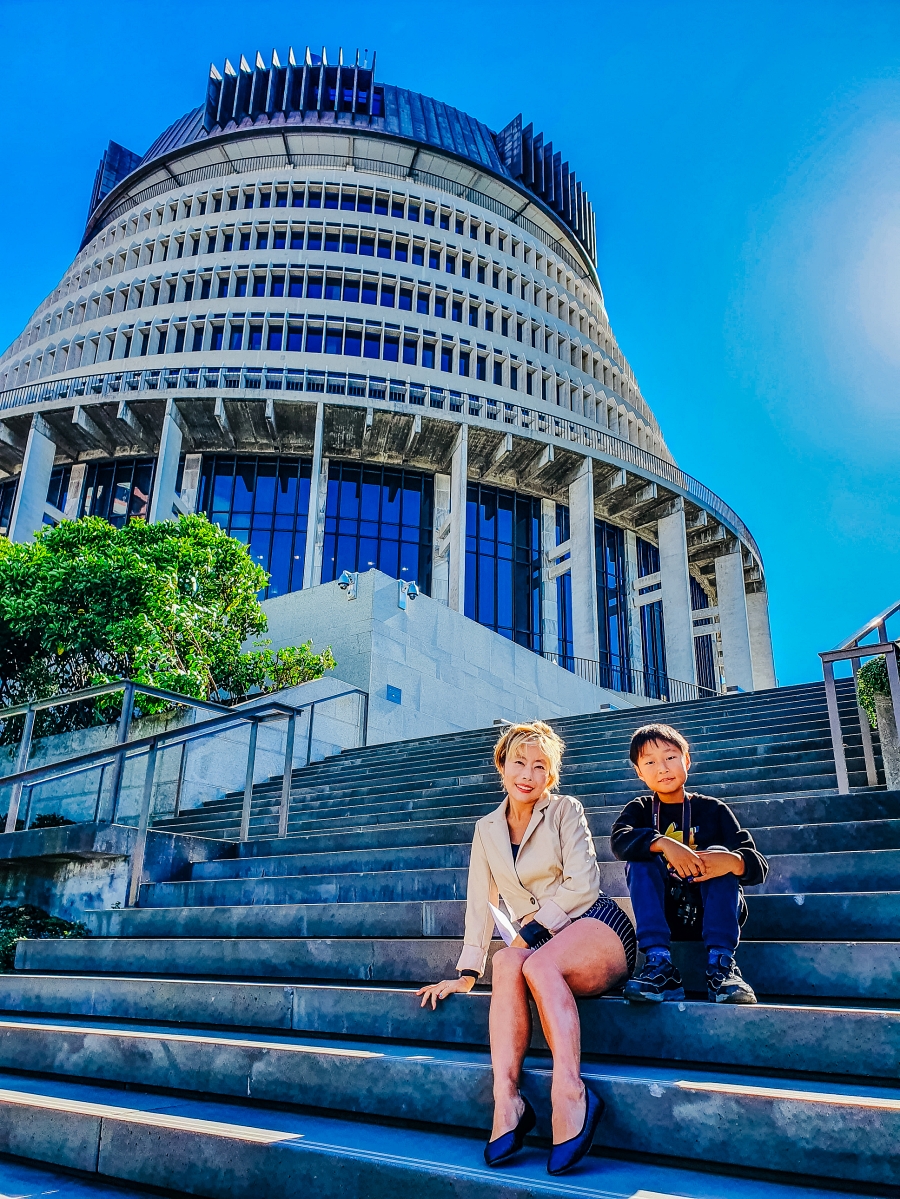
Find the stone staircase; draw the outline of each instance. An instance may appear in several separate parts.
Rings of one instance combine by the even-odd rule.
[[[896,1193],[900,1160],[900,940],[895,931],[900,910],[900,794],[866,786],[855,704],[849,685],[838,688],[854,794],[837,795],[823,688],[811,685],[645,710],[598,714],[553,722],[569,744],[562,787],[583,800],[596,839],[605,889],[628,907],[623,868],[609,854],[608,832],[623,803],[637,791],[626,757],[630,733],[656,714],[676,724],[693,744],[693,788],[728,798],[772,862],[767,883],[752,891],[739,962],[762,999],[756,1008],[731,1008],[690,1001],[647,1011],[610,996],[582,1002],[584,1077],[608,1103],[594,1154],[572,1175],[552,1180],[545,1172],[549,1082],[547,1050],[537,1030],[524,1084],[541,1116],[535,1142],[506,1171],[487,1171],[480,1156],[492,1109],[487,1027],[490,982],[431,1011],[420,1010],[415,987],[453,972],[462,926],[468,849],[474,821],[500,801],[498,783],[489,762],[496,729],[350,751],[294,773],[288,836],[276,837],[280,779],[255,788],[250,841],[238,846],[239,794],[155,827],[217,840],[218,857],[186,867],[183,877],[143,885],[139,908],[92,913],[88,941],[21,941],[15,973],[0,976],[0,1151],[114,1181],[206,1196],[266,1199],[303,1189],[319,1196],[598,1196],[796,1199],[800,1195]],[[702,990],[702,953],[678,946],[689,992]]]

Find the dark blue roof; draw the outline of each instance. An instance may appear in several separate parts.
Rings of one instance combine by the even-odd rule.
[[[205,104],[187,113],[165,130],[139,160],[141,167],[174,149],[233,129],[274,123],[341,124],[396,136],[446,151],[517,183],[535,195],[569,226],[594,262],[596,258],[594,215],[586,193],[560,154],[517,115],[499,134],[459,109],[407,89],[375,82],[375,59],[344,63],[342,51],[336,64],[307,49],[301,61],[296,60],[292,49],[285,64],[274,53],[268,66],[258,53],[253,67],[242,57],[237,71],[227,60],[222,72],[212,66]],[[107,171],[104,178],[110,185],[96,190],[91,211],[124,175]]]

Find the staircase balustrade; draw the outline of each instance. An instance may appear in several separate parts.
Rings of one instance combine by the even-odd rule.
[[[833,650],[819,653],[823,669],[831,735],[836,769],[838,793],[849,794],[850,788],[843,731],[841,727],[835,684],[834,663],[845,660],[851,663],[855,689],[861,660],[883,654],[885,658],[895,721],[900,730],[900,674],[897,656],[899,642],[889,639],[886,627],[887,620],[900,611],[900,601],[897,601],[865,624],[860,630]],[[868,716],[857,700],[857,711],[864,753],[868,786],[877,786],[878,779],[870,726]],[[863,645],[863,641],[874,634],[878,637],[876,642]]]

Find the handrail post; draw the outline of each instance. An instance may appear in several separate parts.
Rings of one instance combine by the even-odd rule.
[[[126,755],[123,749],[115,758],[111,774],[109,797],[104,811],[97,821],[100,823],[114,823],[117,815]],[[133,714],[135,694],[134,684],[130,680],[125,683],[123,695],[122,708],[118,724],[116,744],[125,745]]]
[[[869,719],[858,698],[858,683],[859,661],[855,656],[852,660],[852,671],[854,691],[859,722],[867,777],[867,785],[873,787],[878,785],[878,779]]]
[[[311,762],[311,758],[313,739],[313,728],[315,708],[315,701],[310,706],[308,721],[306,755],[305,764],[307,768]]]
[[[286,744],[285,749],[284,770],[279,817],[279,826],[278,837],[287,836],[291,789],[296,718],[296,713],[292,712],[287,719]]]
[[[361,746],[366,746],[367,742],[368,724],[369,696],[367,692],[361,691],[361,719],[360,740]]]
[[[898,671],[897,644],[893,643],[892,649],[885,652],[885,657],[890,689],[896,729],[900,732],[900,671]]]
[[[22,736],[20,740],[16,761],[15,773],[20,773],[26,769],[32,741],[35,717],[35,709],[29,705],[25,718]],[[16,832],[16,826],[23,787],[23,783],[19,782],[13,785],[4,832]]]
[[[833,663],[829,661],[823,661],[823,668],[826,697],[836,771],[838,793],[848,795],[850,791],[845,750],[840,722],[835,683]]]
[[[259,724],[258,720],[253,720],[250,727],[248,753],[242,809],[239,840],[243,842],[248,841],[254,779],[257,742]]]
[[[126,906],[133,907],[138,905],[140,888],[143,870],[157,756],[158,744],[154,739],[148,750],[148,759],[146,768],[142,800],[136,839],[131,857],[130,874]]]

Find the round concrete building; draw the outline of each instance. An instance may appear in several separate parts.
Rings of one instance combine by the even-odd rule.
[[[499,132],[439,101],[377,81],[374,59],[336,60],[309,51],[211,70],[204,103],[178,120],[142,156],[111,142],[98,169],[83,244],[61,280],[0,360],[0,533],[26,542],[43,523],[92,513],[118,523],[200,510],[240,540],[271,575],[268,598],[376,568],[603,688],[637,697],[674,699],[775,686],[762,559],[751,533],[727,503],[678,468],[610,328],[596,268],[594,211],[565,154],[518,116]]]

